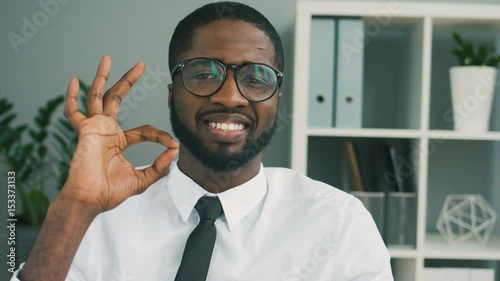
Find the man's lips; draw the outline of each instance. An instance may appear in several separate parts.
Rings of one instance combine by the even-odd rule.
[[[210,127],[215,129],[232,130],[243,130],[248,128],[253,123],[254,119],[246,114],[219,112],[215,112],[217,113],[203,114],[201,119],[204,123]]]
[[[219,122],[215,123],[213,122],[209,122],[204,125],[208,130],[209,136],[213,139],[218,142],[229,143],[234,143],[242,140],[247,134],[247,127],[242,124],[238,124],[226,122]]]
[[[228,122],[208,122],[208,126],[214,129],[216,129],[228,131],[241,131],[245,129],[245,125],[236,123]]]
[[[238,114],[217,113],[208,115],[202,120],[208,130],[211,137],[220,142],[236,142],[242,139],[246,134],[251,123],[246,117]]]

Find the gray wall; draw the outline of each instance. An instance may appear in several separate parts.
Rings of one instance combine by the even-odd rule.
[[[64,93],[71,76],[76,76],[90,83],[102,54],[110,54],[114,61],[110,81],[116,81],[121,75],[138,61],[142,61],[152,69],[158,68],[163,72],[167,72],[167,48],[170,37],[177,22],[184,16],[196,8],[211,1],[204,0],[172,1],[151,0],[146,2],[110,0],[106,1],[44,0],[33,1],[7,0],[0,3],[0,94],[9,97],[14,103],[19,116],[19,122],[30,122],[38,107],[49,98]],[[294,20],[295,16],[295,0],[249,0],[244,2],[258,9],[271,20],[282,37],[285,48],[286,63],[285,82],[282,90],[284,95],[280,105],[280,129],[264,156],[264,164],[268,166],[290,166],[291,92]],[[122,122],[123,128],[131,128],[144,124],[151,124],[165,130],[170,131],[168,116],[166,87],[171,78],[159,76],[159,85],[145,96],[133,92],[123,103],[122,108],[128,112]],[[162,149],[159,145],[146,144],[130,149],[126,155],[135,166],[150,163]],[[23,19],[38,23],[37,30],[28,30],[26,42],[14,48],[7,35],[13,33],[22,36]],[[5,280],[5,227],[0,229],[1,264],[0,279]],[[51,13],[47,15],[39,3],[59,3],[51,6]],[[0,220],[5,221],[5,203],[3,199],[0,203]],[[5,169],[1,169],[0,186],[5,186]],[[471,2],[500,3],[500,0],[487,0],[485,1],[458,1]]]

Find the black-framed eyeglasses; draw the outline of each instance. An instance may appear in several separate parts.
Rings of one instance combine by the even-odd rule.
[[[196,96],[205,97],[215,94],[223,85],[227,76],[227,69],[233,69],[235,81],[240,94],[248,100],[254,102],[261,102],[270,99],[275,93],[281,85],[284,77],[282,72],[268,65],[261,63],[246,63],[241,65],[225,64],[216,59],[208,58],[194,58],[182,62],[176,65],[171,72],[172,80],[176,72],[180,71],[183,85],[187,91]]]

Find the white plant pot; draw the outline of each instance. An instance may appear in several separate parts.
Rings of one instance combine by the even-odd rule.
[[[453,111],[455,130],[463,132],[478,133],[488,131],[495,87],[496,72],[496,68],[487,66],[459,66],[450,68],[450,76],[452,97]]]

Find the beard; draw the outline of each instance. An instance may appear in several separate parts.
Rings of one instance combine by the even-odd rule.
[[[172,101],[170,113],[170,120],[174,134],[185,147],[189,150],[191,154],[208,168],[216,172],[232,172],[242,167],[257,156],[267,145],[269,145],[277,127],[277,115],[274,116],[274,120],[271,125],[258,135],[255,135],[255,122],[249,127],[247,137],[241,150],[234,152],[229,151],[231,144],[223,143],[219,143],[215,149],[209,147],[195,132],[190,130],[189,128],[179,116],[175,106],[174,98],[172,96]],[[239,113],[246,116],[247,115],[236,110],[221,109],[214,111],[206,112],[201,115],[215,113]],[[196,126],[200,128],[201,117],[199,113],[195,115]],[[254,121],[253,117],[251,120]]]

